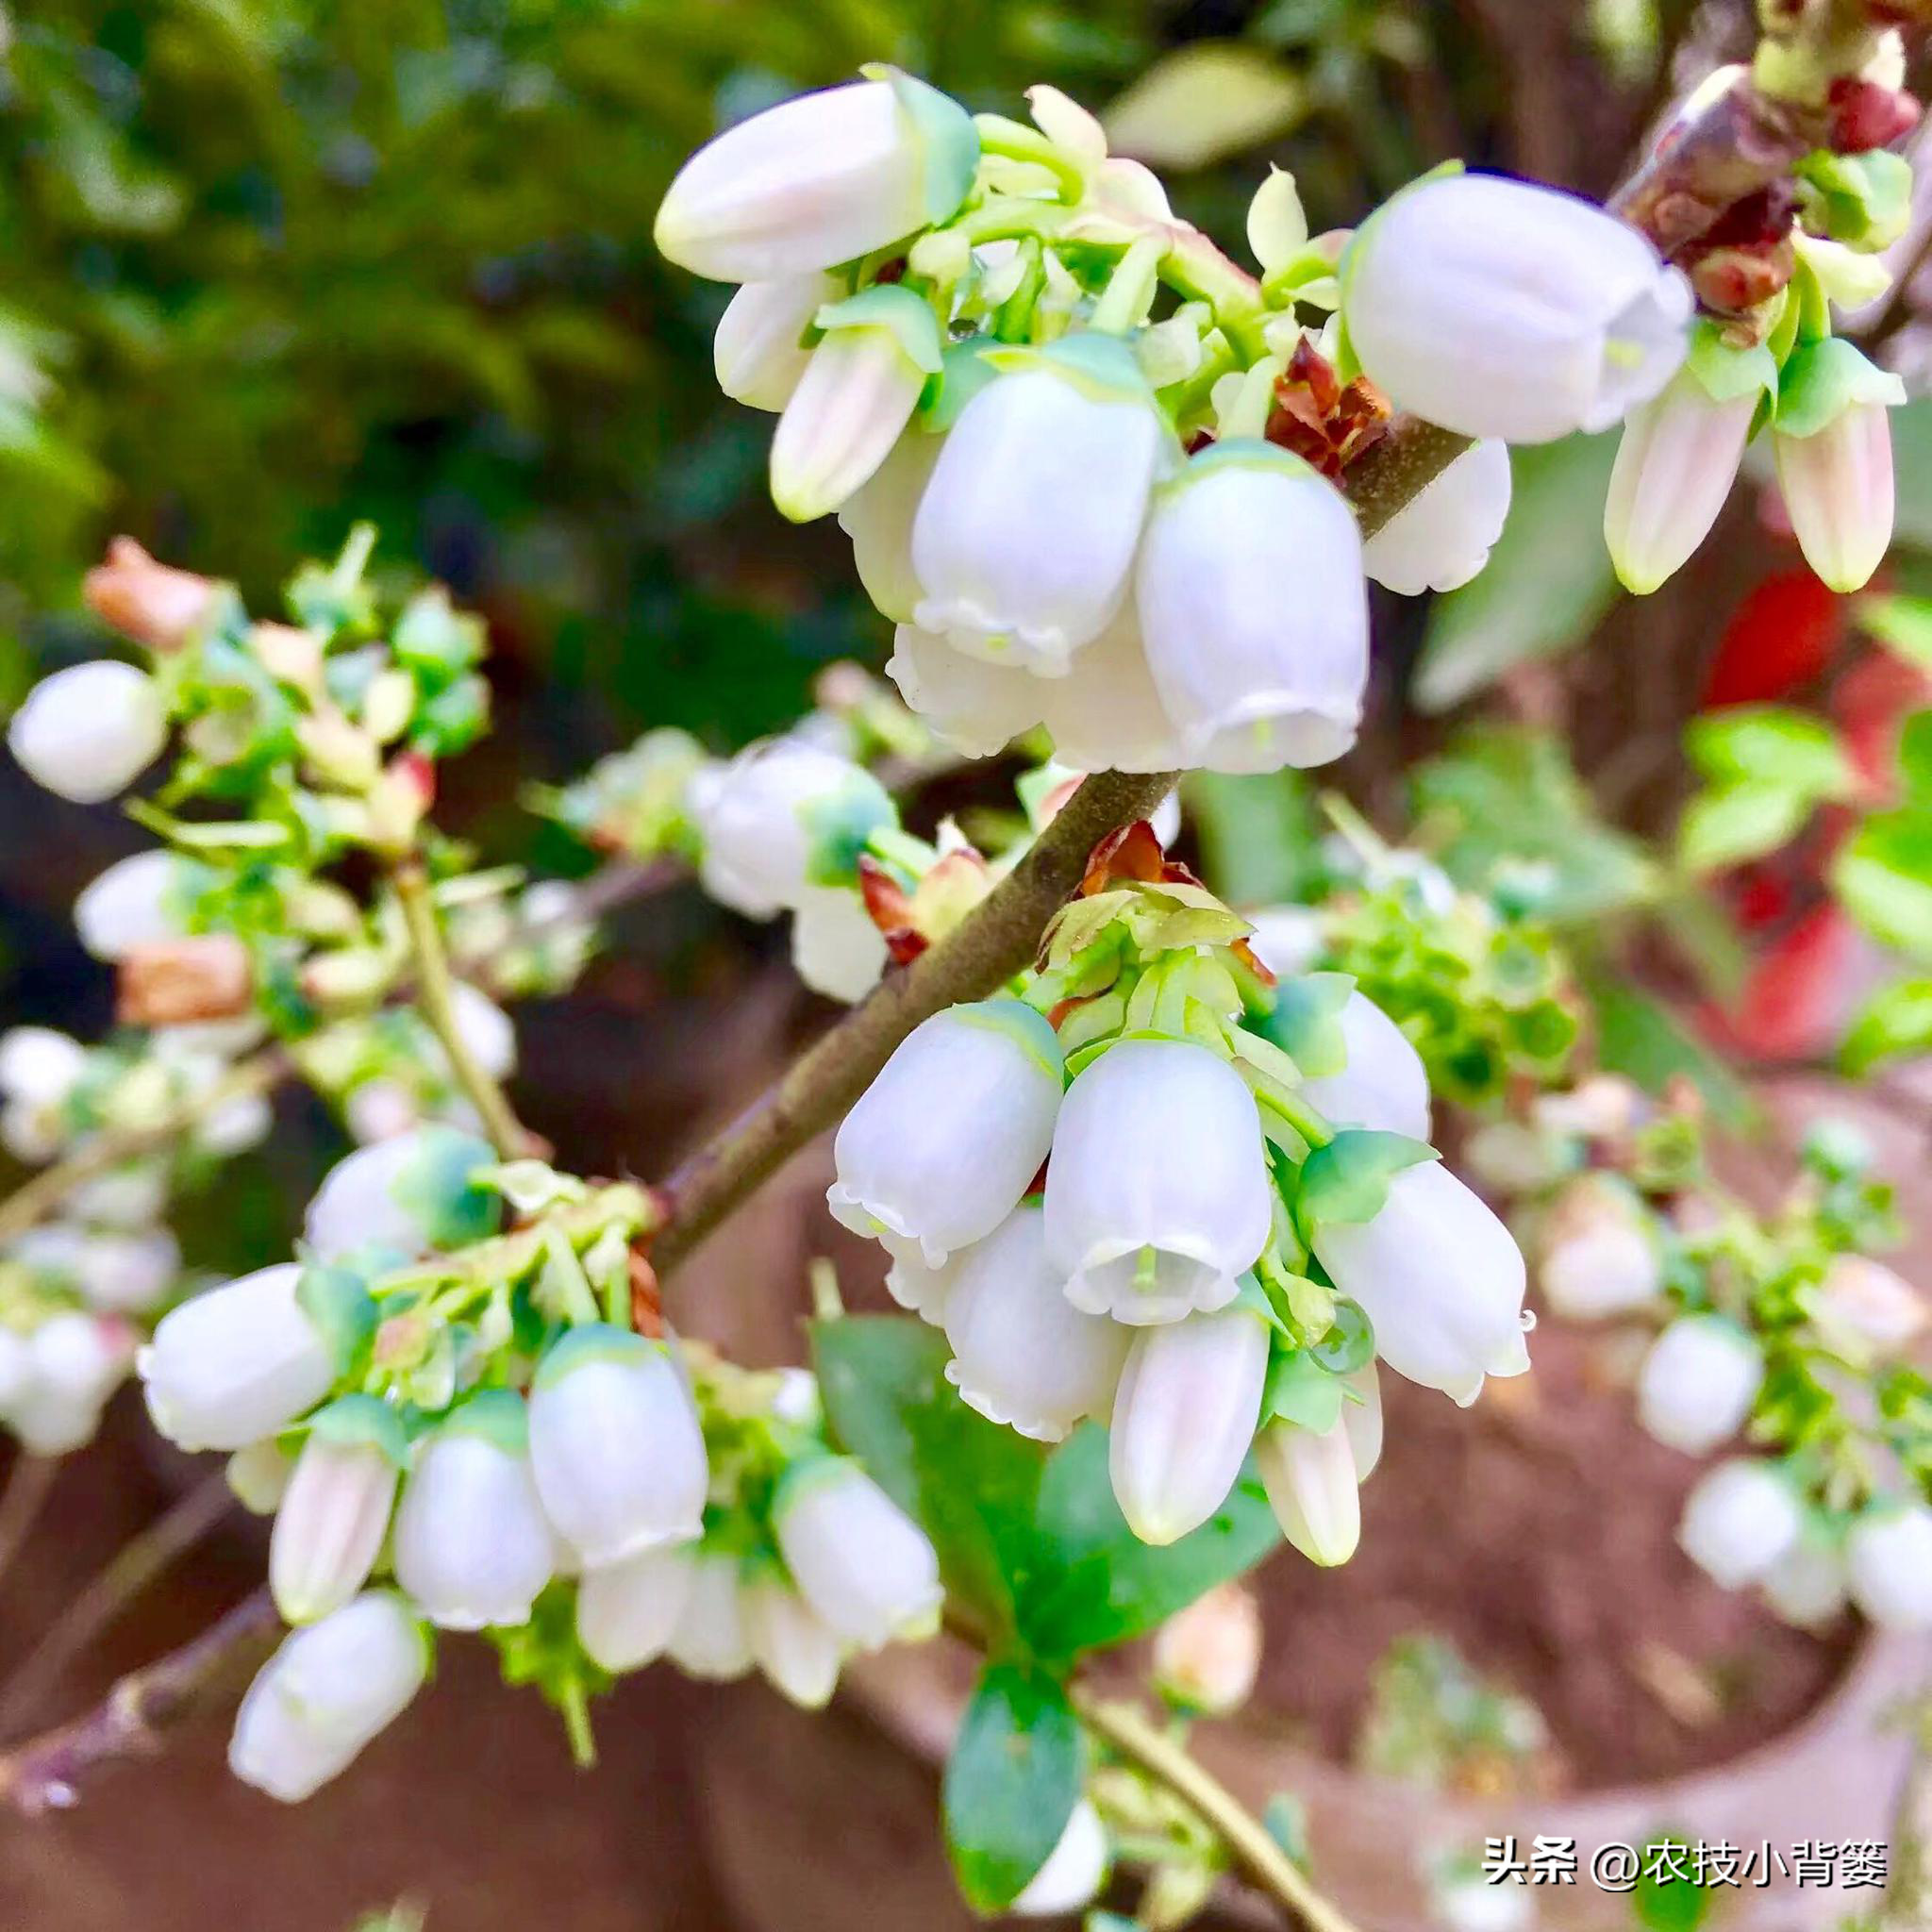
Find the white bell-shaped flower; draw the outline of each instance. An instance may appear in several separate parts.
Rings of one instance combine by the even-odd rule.
[[[1813,433],[1800,438],[1774,428],[1773,444],[1779,485],[1790,523],[1808,565],[1830,589],[1847,594],[1864,588],[1890,545],[1895,518],[1895,482],[1890,422],[1885,405],[1857,401]]]
[[[1659,395],[1632,413],[1624,425],[1606,500],[1604,530],[1612,562],[1624,588],[1639,595],[1654,591],[1691,557],[1714,524],[1734,484],[1761,392],[1756,390],[1722,400],[1713,398],[1692,369],[1686,367]]]
[[[798,903],[812,885],[813,860],[823,841],[848,831],[857,840],[894,818],[891,801],[873,776],[851,760],[793,739],[783,738],[748,748],[702,788],[693,807],[703,850],[699,880],[710,898],[753,919],[766,919]]]
[[[194,1124],[192,1137],[197,1151],[225,1161],[260,1145],[273,1131],[275,1117],[273,1102],[263,1093],[238,1093],[208,1108]]]
[[[1917,1290],[1894,1271],[1866,1257],[1847,1253],[1831,1258],[1811,1306],[1815,1322],[1833,1347],[1857,1360],[1869,1356],[1884,1357],[1897,1352],[1924,1330],[1932,1312]]]
[[[554,1538],[531,1474],[525,1405],[519,1395],[500,1389],[473,1396],[416,1447],[414,1464],[397,1510],[393,1553],[395,1578],[433,1624],[460,1631],[524,1624],[554,1571]]]
[[[1363,563],[1367,575],[1390,591],[1405,595],[1449,591],[1468,582],[1481,572],[1504,527],[1511,501],[1512,476],[1507,445],[1487,438],[1460,455],[1363,543]]]
[[[66,1309],[47,1317],[33,1331],[28,1346],[33,1379],[42,1391],[84,1411],[97,1411],[125,1373],[130,1358],[129,1333],[125,1324]]]
[[[11,1101],[24,1101],[35,1107],[58,1107],[68,1098],[87,1069],[87,1051],[77,1040],[54,1028],[37,1025],[19,1025],[0,1033],[0,1093]]]
[[[196,1296],[166,1313],[137,1360],[150,1413],[159,1432],[184,1450],[238,1450],[280,1430],[322,1399],[334,1380],[335,1367],[326,1341],[296,1299],[302,1269],[292,1262],[265,1268]]]
[[[1637,1395],[1639,1418],[1646,1432],[1658,1441],[1692,1456],[1704,1455],[1735,1434],[1746,1419],[1763,1378],[1763,1355],[1755,1341],[1738,1324],[1718,1314],[1682,1316],[1663,1330],[1647,1352],[1638,1375]]]
[[[741,1585],[741,1565],[739,1556],[730,1550],[706,1547],[691,1553],[689,1581],[682,1609],[669,1640],[667,1654],[688,1674],[706,1680],[726,1680],[741,1676],[753,1666],[749,1636],[745,1628]]]
[[[1108,1872],[1109,1851],[1105,1824],[1091,1801],[1084,1796],[1077,1800],[1054,1851],[1007,1910],[1014,1916],[1055,1918],[1079,1913],[1098,1896]]]
[[[638,1669],[664,1654],[683,1615],[691,1592],[694,1557],[691,1545],[651,1547],[615,1563],[585,1571],[577,1585],[576,1631],[585,1651],[600,1667],[615,1674]]]
[[[1538,1283],[1553,1311],[1574,1320],[1600,1320],[1649,1306],[1663,1290],[1663,1262],[1657,1237],[1644,1208],[1625,1187],[1594,1175],[1583,1175],[1564,1185],[1552,1205],[1539,1238]]]
[[[1235,1297],[1238,1275],[1254,1265],[1270,1235],[1273,1198],[1255,1097],[1229,1064],[1202,1045],[1179,1041],[1128,1039],[1109,1048],[1076,1076],[1061,1108],[1047,1173],[1044,1223],[1048,1251],[1074,1307],[1135,1325],[1175,1322],[1191,1311],[1219,1309]]]
[[[924,1532],[856,1462],[823,1457],[792,1467],[780,1484],[772,1510],[773,1528],[787,1567],[810,1607],[843,1642],[861,1649],[875,1649],[892,1641],[927,1637],[938,1625],[943,1597],[936,1553]]]
[[[87,1403],[37,1382],[18,1399],[8,1418],[22,1451],[28,1456],[50,1458],[67,1456],[86,1446],[97,1433],[102,1414],[101,1405]]]
[[[1734,1589],[1764,1578],[1797,1541],[1803,1524],[1799,1506],[1790,1485],[1766,1462],[1736,1457],[1719,1465],[1701,1478],[1688,1498],[1678,1529],[1678,1540],[1686,1553],[1722,1587]]]
[[[1487,1375],[1511,1376],[1528,1369],[1528,1357],[1522,1312],[1526,1282],[1523,1257],[1507,1226],[1474,1193],[1439,1163],[1427,1162],[1393,1174],[1382,1209],[1367,1224],[1327,1224],[1316,1232],[1314,1250],[1338,1289],[1360,1304],[1374,1325],[1377,1354],[1394,1372],[1424,1386],[1440,1389],[1464,1407],[1475,1401]]]
[[[839,508],[874,477],[904,433],[927,384],[941,367],[941,345],[935,318],[921,297],[899,286],[876,286],[817,313],[823,332],[780,414],[770,453],[770,491],[775,506],[792,522],[807,523]]]
[[[1046,696],[1054,685],[1015,665],[994,665],[959,650],[949,639],[900,623],[887,671],[905,701],[946,745],[967,758],[991,757],[1014,738],[1040,724]]]
[[[1062,1292],[1063,1276],[1047,1257],[1042,1209],[1024,1203],[997,1230],[964,1253],[945,1301],[944,1324],[954,1354],[945,1374],[971,1407],[1035,1441],[1060,1441],[1083,1417],[1108,1414],[1130,1337],[1128,1329],[1108,1318],[1076,1311]]]
[[[1139,563],[1135,588],[1148,663],[1166,712],[1179,728],[1191,764],[1238,774],[1323,765],[1348,751],[1358,728],[1369,661],[1368,616],[1359,532],[1353,512],[1334,487],[1296,457],[1265,442],[1232,439],[1197,456],[1157,493]]]
[[[934,1326],[944,1326],[953,1284],[968,1257],[975,1251],[976,1243],[953,1251],[941,1265],[928,1264],[918,1242],[886,1233],[879,1238],[891,1259],[884,1283],[896,1305]]]
[[[840,1640],[774,1565],[762,1565],[747,1569],[740,1584],[741,1611],[746,1643],[755,1663],[782,1695],[805,1709],[824,1708],[836,1688],[841,1661]]]
[[[134,854],[108,866],[77,894],[73,909],[74,924],[83,947],[95,958],[114,964],[140,946],[179,936],[185,930],[183,905],[186,867],[173,852],[159,848]]]
[[[923,593],[912,562],[912,531],[918,508],[941,446],[941,437],[923,430],[915,421],[866,483],[841,505],[837,516],[841,528],[852,541],[855,566],[862,585],[876,608],[896,625],[909,624]]]
[[[538,1490],[550,1521],[591,1568],[614,1563],[650,1546],[693,1539],[700,1533],[708,1478],[708,1458],[696,1407],[672,1346],[605,1324],[586,1324],[566,1333],[539,1364],[529,1402],[529,1450]]]
[[[1208,1521],[1221,1507],[1237,1479],[1257,1425],[1269,1355],[1269,1328],[1256,1313],[1240,1306],[1144,1329],[1135,1336],[1120,1378],[1110,1421],[1109,1468],[1113,1491],[1130,1528],[1143,1542],[1167,1545]]]
[[[505,1080],[516,1070],[517,1044],[514,1022],[508,1014],[485,993],[466,981],[456,981],[451,990],[456,1027],[460,1042],[484,1074],[493,1080]]]
[[[1257,1460],[1274,1515],[1290,1543],[1311,1561],[1325,1568],[1348,1562],[1358,1543],[1360,1531],[1359,1486],[1368,1472],[1357,1462],[1357,1436],[1351,1433],[1347,1404],[1341,1415],[1327,1431],[1314,1431],[1281,1419],[1269,1424],[1257,1443]]]
[[[1531,443],[1607,428],[1661,390],[1685,358],[1693,303],[1689,284],[1640,233],[1595,205],[1548,188],[1495,175],[1465,174],[1424,181],[1393,198],[1357,232],[1343,264],[1343,312],[1352,346],[1366,375],[1401,408],[1464,435]]]
[[[35,685],[12,717],[7,738],[15,759],[38,784],[60,796],[84,805],[101,802],[125,790],[158,755],[167,738],[167,716],[155,682],[135,666],[113,660],[97,660],[61,670]]]
[[[1125,597],[1154,481],[1171,456],[1172,437],[1125,343],[1108,336],[1080,333],[1042,350],[998,351],[1006,367],[967,403],[949,433],[920,503],[913,527],[912,562],[923,593],[913,620],[988,663],[1026,667],[1050,678],[1066,675],[1075,653],[1110,624]]]
[[[1041,721],[1054,741],[1056,760],[1081,772],[1110,770],[1138,773],[1169,772],[1188,762],[1188,748],[1180,730],[1166,710],[1153,678],[1135,609],[1130,602],[1102,633],[1076,654],[1069,675],[1055,680],[1032,679]],[[1178,800],[1171,796],[1160,808],[1177,814],[1173,829],[1162,833],[1158,811],[1154,825],[1164,845],[1177,830]]]
[[[426,1678],[431,1648],[422,1626],[395,1592],[368,1591],[324,1619],[290,1634],[258,1674],[242,1702],[229,1748],[229,1767],[241,1780],[285,1803],[300,1802],[344,1771],[359,1753],[406,1708]]]
[[[111,1231],[92,1232],[83,1237],[75,1256],[75,1286],[92,1309],[108,1313],[138,1313],[153,1308],[168,1294],[180,1274],[181,1257],[175,1236],[164,1227],[136,1234]]]
[[[151,1232],[167,1207],[170,1179],[165,1162],[158,1160],[140,1160],[111,1168],[82,1181],[68,1196],[69,1208],[76,1219],[97,1228],[127,1233]]]
[[[495,1162],[488,1142],[434,1123],[355,1150],[328,1171],[305,1214],[304,1241],[315,1258],[329,1262],[364,1250],[390,1250],[410,1258],[433,1247],[450,1206],[466,1192],[470,1174]]]
[[[1253,929],[1247,943],[1261,962],[1282,981],[1314,970],[1327,949],[1322,916],[1314,908],[1288,905],[1263,908],[1248,915]]]
[[[1844,1609],[1848,1588],[1844,1553],[1838,1542],[1812,1528],[1802,1534],[1763,1576],[1760,1587],[1767,1602],[1780,1618],[1797,1627],[1814,1629],[1829,1624]]]
[[[280,1494],[269,1552],[269,1578],[277,1611],[291,1624],[311,1624],[346,1605],[367,1583],[387,1531],[400,1472],[396,1455],[402,1433],[392,1412],[372,1396],[354,1394],[340,1399],[317,1417]]]
[[[684,163],[658,210],[653,231],[658,248],[670,261],[711,279],[750,282],[827,269],[874,251],[952,213],[965,197],[977,163],[980,143],[971,117],[955,101],[909,76],[895,75],[797,96],[727,128]]]
[[[1428,1075],[1419,1054],[1403,1029],[1365,994],[1354,991],[1344,1003],[1338,1018],[1348,1058],[1341,1073],[1304,1079],[1303,1091],[1307,1100],[1333,1124],[1388,1131],[1427,1142],[1431,1132]]]
[[[795,907],[791,935],[792,964],[806,986],[828,998],[854,1005],[874,989],[890,961],[886,941],[858,891],[849,888],[806,888]]]
[[[990,1234],[1018,1205],[1053,1143],[1062,1088],[1062,1060],[1058,1038],[1042,1017],[1016,1001],[1002,999],[955,1007],[924,1022],[897,1047],[840,1127],[833,1151],[838,1177],[826,1195],[833,1217],[858,1233],[916,1242],[928,1264],[937,1267],[953,1252]]]
[[[1850,1596],[1863,1614],[1880,1627],[1917,1632],[1932,1626],[1932,1510],[1917,1502],[1901,1507],[1880,1506],[1871,1509],[1850,1529],[1844,1551]]]
[[[810,358],[804,339],[820,308],[839,299],[841,286],[830,275],[815,271],[769,281],[748,282],[735,293],[721,319],[714,339],[714,370],[723,393],[748,407],[771,412],[782,411]]]
[[[271,1437],[229,1455],[224,1473],[229,1490],[242,1507],[252,1515],[265,1517],[275,1515],[293,1474],[294,1458],[285,1453],[277,1440]]]

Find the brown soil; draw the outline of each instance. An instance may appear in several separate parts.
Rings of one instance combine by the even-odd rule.
[[[1382,1463],[1364,1490],[1361,1548],[1343,1570],[1324,1573],[1286,1553],[1259,1574],[1268,1641],[1255,1711],[1340,1758],[1351,1758],[1368,1702],[1368,1674],[1398,1639],[1424,1632],[1446,1638],[1485,1679],[1532,1701],[1549,1727],[1550,1749],[1526,1780],[1536,1787],[1570,1789],[1661,1776],[1723,1760],[1771,1737],[1801,1717],[1831,1686],[1853,1639],[1849,1625],[1817,1638],[1786,1627],[1752,1597],[1718,1590],[1675,1546],[1674,1524],[1699,1465],[1647,1440],[1631,1421],[1630,1397],[1604,1373],[1615,1341],[1546,1323],[1533,1341],[1534,1372],[1518,1382],[1492,1383],[1473,1410],[1385,1374],[1386,1447]]]

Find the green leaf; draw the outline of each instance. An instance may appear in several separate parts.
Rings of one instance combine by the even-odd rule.
[[[1580,644],[1620,593],[1606,546],[1586,535],[1599,525],[1619,436],[1611,433],[1512,449],[1513,496],[1508,520],[1484,571],[1468,585],[1434,602],[1412,686],[1413,700],[1424,711],[1446,711],[1517,664],[1559,654]]]
[[[1232,41],[1194,41],[1160,57],[1102,114],[1111,149],[1158,168],[1188,172],[1280,138],[1299,123],[1307,109],[1307,92],[1296,71],[1262,48]]]
[[[1919,711],[1907,718],[1902,728],[1898,753],[1899,771],[1908,797],[1922,806],[1932,807],[1932,709]]]
[[[1167,1547],[1148,1546],[1132,1534],[1115,1500],[1108,1470],[1108,1438],[1104,1427],[1086,1423],[1050,1456],[1039,1491],[1035,1571],[1021,1610],[1024,1636],[1039,1656],[1061,1660],[1145,1635],[1210,1589],[1247,1571],[1277,1546],[1280,1533],[1258,1480],[1247,1470],[1210,1521]]]
[[[1717,1887],[1694,1881],[1696,1867],[1691,1841],[1674,1831],[1654,1836],[1641,1849],[1640,1874],[1630,1895],[1632,1914],[1648,1932],[1695,1932],[1717,1903]],[[1667,1846],[1675,1857],[1660,1856]]]
[[[1652,1094],[1661,1093],[1675,1074],[1690,1078],[1725,1124],[1743,1129],[1757,1121],[1757,1104],[1736,1075],[1657,1003],[1621,980],[1592,974],[1588,986],[1596,1011],[1598,1060],[1606,1071],[1623,1074]]]
[[[1385,1202],[1390,1179],[1404,1169],[1439,1158],[1435,1150],[1420,1141],[1382,1130],[1345,1128],[1324,1146],[1313,1149],[1302,1167],[1296,1203],[1297,1219],[1306,1234],[1324,1224],[1367,1223],[1378,1213]]]
[[[1932,672],[1932,599],[1898,595],[1863,597],[1857,607],[1859,622],[1868,632],[1896,655],[1921,669]],[[1912,405],[1893,416],[1894,432],[1908,422],[1916,428],[1923,425]],[[1932,458],[1932,434],[1920,433],[1919,445],[1928,458]],[[1932,487],[1932,459],[1925,463],[1927,487]]]
[[[854,1316],[813,1324],[814,1358],[827,1416],[836,1438],[925,1530],[935,1544],[947,1591],[995,1638],[1010,1638],[1018,1628],[1015,1592],[1033,1573],[1033,1518],[1045,1458],[1039,1446],[971,1410],[944,1378],[950,1350],[943,1335],[910,1316]]]
[[[984,1672],[964,1717],[944,1774],[941,1802],[947,1842],[963,1895],[976,1910],[991,1914],[1008,1907],[1050,1857],[1079,1798],[1083,1783],[1085,1749],[1081,1727],[1059,1680],[1035,1666],[996,1661]]]
[[[1767,705],[1730,707],[1698,717],[1686,730],[1685,746],[1690,761],[1704,776],[1719,785],[1776,784],[1820,798],[1840,795],[1853,786],[1855,774],[1836,732],[1828,723],[1807,712]]]
[[[1841,1049],[1841,1059],[1847,1073],[1857,1075],[1890,1058],[1932,1051],[1932,978],[1897,982],[1876,993],[1854,1018]]]
[[[1206,875],[1230,905],[1252,908],[1301,900],[1306,886],[1321,872],[1321,830],[1315,821],[1310,790],[1305,774],[1286,769],[1278,774],[1239,776],[1203,772],[1190,774],[1183,784],[1188,815],[1201,847]]]
[[[1874,936],[1921,960],[1932,960],[1932,811],[1907,809],[1869,818],[1840,853],[1832,871],[1832,886],[1846,908]]]
[[[1856,155],[1841,155],[1821,148],[1805,157],[1794,170],[1807,212],[1830,238],[1866,253],[1876,253],[1903,236],[1911,215],[1912,169],[1903,156],[1881,149]]]
[[[1733,784],[1699,793],[1688,802],[1678,827],[1678,855],[1681,865],[1695,875],[1770,853],[1791,841],[1814,809],[1814,800],[1804,791],[1774,782]]]

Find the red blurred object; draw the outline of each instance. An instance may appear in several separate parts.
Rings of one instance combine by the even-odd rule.
[[[1757,1060],[1809,1060],[1831,1053],[1837,1046],[1857,1006],[1884,975],[1885,962],[1877,947],[1836,903],[1824,904],[1803,917],[1759,957],[1733,1008],[1707,1012],[1710,1030],[1727,1046]]]
[[[1806,568],[1772,574],[1747,593],[1724,629],[1707,683],[1703,705],[1707,708],[1778,699],[1819,677],[1844,633],[1847,618],[1846,602]]]
[[[1830,704],[1847,751],[1862,780],[1883,795],[1895,787],[1898,736],[1906,716],[1932,702],[1932,675],[1887,650],[1873,650],[1860,657],[1836,682]]]

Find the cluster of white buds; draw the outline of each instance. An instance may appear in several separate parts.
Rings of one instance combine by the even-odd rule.
[[[125,1319],[52,1300],[37,1306],[23,1300],[16,1284],[6,1279],[17,1264],[0,1264],[0,1422],[13,1432],[25,1453],[46,1457],[63,1456],[84,1445],[95,1434],[106,1401],[125,1375],[134,1357],[134,1331]]]
[[[1355,741],[1368,671],[1367,577],[1407,592],[1454,587],[1480,570],[1508,509],[1506,443],[1607,426],[1662,389],[1685,356],[1690,287],[1638,234],[1585,202],[1495,176],[1431,177],[1401,194],[1355,235],[1310,236],[1291,177],[1275,174],[1256,196],[1247,225],[1258,278],[1172,214],[1163,187],[1144,167],[1109,157],[1099,122],[1052,87],[1028,91],[1034,126],[966,111],[919,80],[883,70],[862,81],[791,100],[728,129],[685,164],[659,210],[656,239],[672,261],[740,287],[717,330],[716,373],[728,395],[778,415],[770,475],[774,502],[798,521],[838,511],[869,595],[899,629],[890,675],[939,737],[975,757],[1043,725],[1062,760],[1080,769],[1265,771],[1331,761]],[[1481,440],[1365,544],[1335,478],[1387,421],[1390,398]]]
[[[1112,1488],[1129,1526],[1145,1541],[1168,1544],[1209,1520],[1225,1501],[1252,1448],[1285,1534],[1316,1562],[1345,1561],[1358,1536],[1357,1489],[1380,1454],[1380,1407],[1374,1360],[1467,1404],[1489,1376],[1524,1370],[1524,1263],[1506,1227],[1428,1149],[1428,1083],[1413,1046],[1343,975],[1315,974],[1279,986],[1241,942],[1249,927],[1176,868],[1147,865],[1151,834],[1138,827],[1139,862],[1066,908],[1021,997],[957,1007],[925,1022],[903,1042],[839,1129],[831,1212],[889,1251],[888,1286],[901,1305],[944,1329],[954,1351],[947,1375],[974,1408],[1035,1439],[1057,1441],[1090,1416],[1109,1424]]]
[[[530,1161],[498,1166],[486,1144],[434,1124],[358,1150],[330,1172],[309,1206],[299,1256],[191,1298],[163,1317],[138,1363],[155,1424],[180,1447],[229,1452],[231,1483],[251,1506],[275,1512],[268,1575],[277,1608],[295,1632],[265,1667],[239,1720],[230,1758],[238,1774],[281,1799],[302,1798],[334,1775],[405,1706],[423,1678],[432,1631],[485,1632],[503,1651],[507,1676],[541,1683],[587,1749],[583,1697],[612,1674],[666,1654],[695,1675],[731,1676],[756,1663],[801,1704],[823,1704],[847,1651],[933,1629],[941,1602],[936,1557],[924,1535],[858,1466],[830,1454],[809,1376],[752,1376],[633,1324],[631,1241],[649,1221],[649,1201],[634,1187],[594,1188]],[[505,1200],[522,1219],[498,1232]]]

